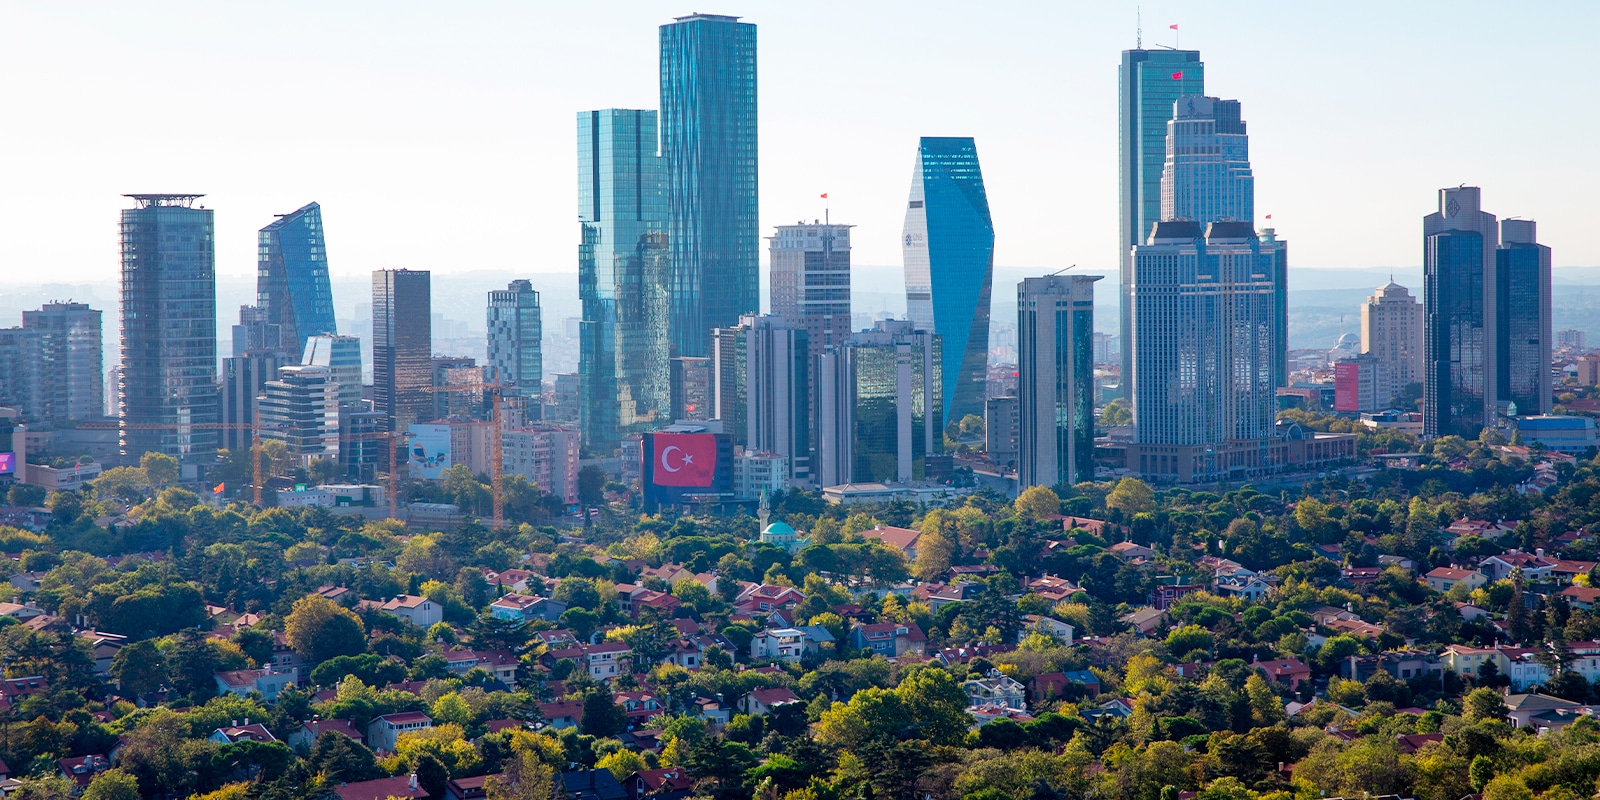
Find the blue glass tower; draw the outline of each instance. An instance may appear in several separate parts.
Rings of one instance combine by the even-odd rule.
[[[579,413],[584,447],[609,455],[627,435],[656,428],[668,421],[671,397],[668,335],[669,275],[662,160],[657,153],[656,111],[611,109],[577,114],[579,216],[582,236],[579,251],[579,285],[583,316],[580,328]]]
[[[907,316],[917,327],[942,337],[943,425],[971,414],[982,416],[984,412],[993,260],[994,233],[974,140],[969,137],[923,137],[919,145],[902,239],[907,299]]]
[[[712,328],[737,326],[742,315],[759,311],[759,270],[756,27],[730,16],[695,14],[660,27],[660,85],[661,151],[666,163],[666,188],[671,256],[670,342],[679,356],[707,356]]]
[[[1501,403],[1514,403],[1517,415],[1550,414],[1552,403],[1552,347],[1553,339],[1551,249],[1537,242],[1536,222],[1532,220],[1508,219],[1501,221],[1501,246],[1496,250],[1495,270],[1497,306],[1497,396]]]
[[[1494,269],[1499,231],[1495,215],[1482,211],[1480,188],[1463,186],[1439,190],[1439,211],[1424,218],[1424,436],[1456,435],[1473,440],[1492,419],[1497,407],[1498,374],[1496,310],[1498,306]]]
[[[1124,389],[1133,371],[1131,301],[1133,275],[1132,248],[1145,243],[1153,224],[1161,218],[1161,181],[1166,153],[1167,124],[1173,117],[1174,103],[1184,95],[1204,95],[1204,66],[1198,51],[1138,49],[1123,51],[1119,68],[1119,263],[1121,267],[1120,310],[1122,370]]]
[[[266,323],[280,326],[282,340],[281,349],[296,357],[304,351],[306,341],[310,336],[337,333],[332,301],[320,206],[314,202],[283,216],[259,231],[258,306],[266,313]]]

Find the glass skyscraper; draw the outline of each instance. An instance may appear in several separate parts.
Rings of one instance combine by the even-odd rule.
[[[940,336],[916,328],[910,321],[882,320],[871,330],[857,332],[839,347],[822,355],[817,362],[817,458],[812,468],[817,485],[823,487],[853,482],[912,481],[926,478],[926,457],[942,450],[943,434],[937,411],[942,405],[942,357]]]
[[[432,386],[431,305],[431,274],[427,271],[395,269],[374,271],[372,275],[373,351],[373,388],[374,410],[382,414],[390,431],[405,431],[410,425],[427,420],[432,414],[435,399],[428,389]]]
[[[1481,210],[1480,188],[1464,186],[1439,190],[1439,211],[1424,217],[1424,328],[1423,420],[1425,437],[1455,435],[1474,440],[1485,425],[1491,424],[1497,404],[1496,311],[1498,304],[1493,270],[1499,233],[1495,216]]]
[[[731,16],[695,14],[660,27],[660,149],[666,163],[666,191],[671,253],[671,297],[670,342],[677,356],[706,356],[712,328],[736,326],[742,315],[759,311],[759,265],[756,26]]]
[[[940,335],[943,350],[941,426],[969,415],[984,415],[994,238],[994,232],[974,139],[967,137],[922,137],[918,150],[902,238],[908,317],[917,328]]]
[[[147,452],[161,452],[192,464],[212,457],[218,444],[217,353],[214,211],[194,206],[200,195],[128,194],[137,207],[121,211],[121,383],[119,387],[122,454],[136,459]]]
[[[525,397],[538,398],[542,396],[542,326],[539,294],[528,280],[513,280],[506,290],[489,291],[487,310],[487,339],[488,377],[490,381],[514,387],[515,393]]]
[[[1501,403],[1514,403],[1517,416],[1547,414],[1551,411],[1553,390],[1551,372],[1553,330],[1551,252],[1549,247],[1538,244],[1536,224],[1533,220],[1508,219],[1501,221],[1501,243],[1495,254],[1495,268],[1497,307],[1497,396]]]
[[[1161,218],[1161,179],[1165,162],[1167,129],[1177,98],[1187,95],[1204,95],[1204,65],[1197,51],[1171,50],[1146,50],[1141,48],[1123,51],[1119,68],[1119,263],[1121,267],[1121,297],[1120,310],[1122,373],[1125,391],[1132,371],[1132,321],[1131,317],[1132,247],[1145,243],[1153,224]]]
[[[279,326],[282,338],[281,350],[295,357],[303,352],[307,338],[313,335],[337,333],[319,204],[313,202],[278,219],[260,230],[258,253],[258,305],[266,315],[266,322]]]
[[[662,160],[657,153],[656,111],[609,109],[577,114],[578,192],[581,241],[579,248],[579,285],[581,301],[579,415],[584,446],[595,453],[610,454],[626,436],[652,429],[669,421],[669,270]]]
[[[1253,180],[1249,159],[1248,139],[1239,101],[1200,96],[1183,96],[1175,102],[1172,119],[1167,123],[1166,151],[1160,186],[1161,220],[1185,220],[1206,223],[1217,221],[1254,221]]]
[[[1066,275],[1024,279],[1018,286],[1018,488],[1076,483],[1094,478],[1094,431],[1093,286],[1100,276]]]

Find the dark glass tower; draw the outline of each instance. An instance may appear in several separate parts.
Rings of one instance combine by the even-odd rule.
[[[319,204],[314,202],[283,216],[259,231],[258,304],[265,314],[267,323],[279,326],[282,338],[281,349],[298,359],[309,336],[337,333]]]
[[[1122,53],[1119,69],[1119,262],[1121,266],[1121,298],[1120,307],[1122,378],[1125,391],[1133,371],[1131,301],[1132,267],[1131,248],[1145,243],[1154,223],[1161,218],[1161,181],[1166,155],[1166,139],[1175,101],[1183,95],[1204,95],[1204,65],[1197,51],[1132,49]]]
[[[1499,233],[1494,215],[1481,211],[1480,189],[1464,186],[1439,190],[1439,211],[1424,218],[1425,251],[1424,256],[1424,436],[1454,435],[1473,440],[1491,420],[1497,408],[1496,311],[1498,304],[1493,268]]]
[[[661,151],[666,163],[666,190],[671,256],[671,345],[679,356],[705,356],[708,351],[712,328],[737,326],[742,315],[759,311],[759,268],[756,26],[729,16],[695,14],[660,27],[660,79]]]
[[[646,110],[608,109],[577,114],[579,216],[582,236],[579,251],[579,285],[581,302],[579,416],[584,446],[597,453],[611,454],[626,436],[659,427],[667,421],[671,395],[669,379],[669,268],[661,161],[656,152],[656,112]]]
[[[137,207],[121,211],[121,381],[119,386],[122,454],[136,459],[147,452],[161,452],[191,464],[210,458],[217,448],[218,437],[216,301],[213,210],[194,207],[199,195],[130,194]]]
[[[1508,219],[1501,221],[1501,244],[1495,254],[1497,311],[1497,398],[1502,403],[1514,403],[1517,415],[1547,414],[1551,411],[1553,390],[1551,368],[1553,335],[1551,249],[1537,243],[1536,223],[1531,220]]]
[[[429,271],[397,270],[375,270],[372,277],[373,349],[373,390],[374,410],[383,414],[391,431],[404,431],[409,425],[426,420],[433,412],[433,396],[428,390],[432,383],[431,326],[431,284]]]
[[[968,137],[924,137],[920,141],[903,233],[903,253],[907,299],[907,317],[920,329],[938,334],[942,341],[942,426],[970,414],[982,417],[985,407],[994,233],[974,140]]]

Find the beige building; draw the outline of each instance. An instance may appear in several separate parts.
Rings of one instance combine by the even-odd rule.
[[[1361,352],[1375,354],[1384,367],[1389,386],[1387,391],[1380,390],[1384,404],[1407,385],[1423,379],[1422,305],[1406,288],[1392,281],[1377,289],[1361,307]]]

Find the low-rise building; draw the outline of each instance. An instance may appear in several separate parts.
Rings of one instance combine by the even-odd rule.
[[[389,714],[377,717],[368,724],[366,735],[366,743],[373,750],[379,752],[393,752],[398,739],[403,733],[432,729],[432,720],[427,714],[412,711]]]
[[[380,606],[381,610],[388,612],[405,620],[418,627],[427,628],[442,620],[442,606],[426,597],[407,595],[401,595],[387,601]]]
[[[969,698],[969,706],[974,707],[993,704],[1026,712],[1026,690],[1023,684],[992,667],[984,677],[966,680],[962,684],[962,688]]]
[[[270,669],[246,669],[219,672],[214,675],[218,691],[244,697],[253,692],[259,692],[266,701],[273,702],[284,688],[295,684],[295,675],[291,672],[282,672]]]
[[[888,623],[864,624],[857,623],[850,632],[850,645],[857,650],[870,650],[874,653],[886,657],[895,657],[909,653],[922,654],[926,652],[927,638],[918,625],[912,622],[901,623],[887,622]]]

